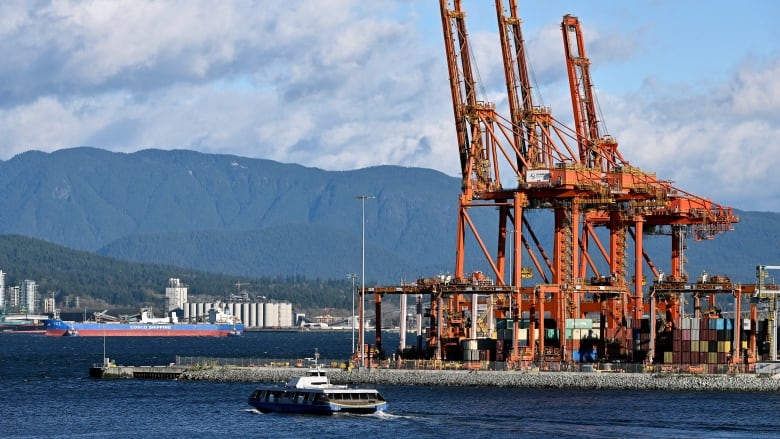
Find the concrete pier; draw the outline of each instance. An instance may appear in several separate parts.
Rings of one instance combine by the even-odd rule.
[[[326,368],[333,384],[412,386],[468,386],[536,388],[639,390],[698,391],[780,392],[780,376],[751,374],[721,375],[664,373],[569,372],[476,371],[381,369],[347,370]],[[186,371],[179,376],[178,380],[199,380],[221,382],[243,382],[274,383],[283,382],[302,373],[300,368],[217,366],[212,368]]]

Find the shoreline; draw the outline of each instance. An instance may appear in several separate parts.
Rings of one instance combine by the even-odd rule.
[[[482,387],[573,389],[692,391],[767,392],[780,392],[780,375],[736,374],[732,375],[663,373],[567,372],[485,371],[418,370],[402,369],[371,369],[346,371],[341,369],[325,368],[334,384],[356,385]],[[211,368],[187,370],[179,376],[178,380],[187,381],[241,382],[254,383],[282,383],[294,376],[299,376],[305,370],[300,368],[217,366]]]

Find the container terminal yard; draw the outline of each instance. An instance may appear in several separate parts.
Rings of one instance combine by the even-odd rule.
[[[439,0],[453,110],[462,181],[458,207],[454,274],[425,278],[411,284],[357,288],[360,299],[359,322],[364,325],[364,302],[373,296],[376,315],[381,316],[382,301],[397,294],[403,310],[410,295],[416,302],[419,317],[429,319],[424,332],[419,318],[417,340],[398,354],[401,359],[417,358],[446,361],[503,361],[508,369],[538,368],[563,369],[569,364],[592,362],[652,365],[669,370],[704,373],[751,372],[759,362],[777,359],[776,285],[765,285],[768,273],[780,266],[758,265],[756,284],[737,284],[727,277],[704,273],[691,278],[685,270],[685,247],[732,230],[739,220],[732,209],[675,187],[672,183],[630,164],[620,151],[617,139],[605,132],[592,83],[581,24],[577,17],[565,14],[560,25],[570,92],[573,127],[563,125],[550,109],[536,104],[516,0],[495,0],[495,6],[506,85],[506,115],[499,114],[494,104],[479,97],[472,51],[461,1]],[[356,361],[363,368],[376,358],[387,357],[382,341],[381,319],[377,319],[375,344],[368,343],[361,325]],[[654,262],[643,246],[645,236],[668,236],[670,253]],[[466,252],[476,252],[490,268],[485,272],[467,270]],[[543,227],[530,225],[529,214],[549,219]],[[488,228],[477,219],[492,218]],[[727,314],[721,309],[725,303],[732,307]],[[685,303],[694,304],[689,313]]]

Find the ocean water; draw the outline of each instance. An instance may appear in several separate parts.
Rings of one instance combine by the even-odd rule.
[[[201,438],[224,437],[257,438],[415,438],[580,437],[653,438],[780,437],[780,394],[746,393],[512,389],[506,388],[390,386],[378,387],[389,402],[388,412],[375,415],[338,415],[329,417],[281,414],[260,414],[245,403],[255,384],[251,383],[219,383],[154,380],[96,380],[88,378],[88,367],[102,360],[105,345],[106,355],[124,365],[161,365],[173,362],[176,356],[255,357],[286,359],[311,357],[316,347],[324,359],[346,359],[351,351],[351,332],[265,332],[230,338],[61,337],[27,334],[0,333],[0,437],[29,438]],[[396,346],[398,334],[386,334],[384,346]]]

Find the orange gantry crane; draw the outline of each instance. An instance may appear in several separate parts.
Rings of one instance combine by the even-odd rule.
[[[630,164],[621,156],[615,138],[602,134],[579,19],[567,14],[561,23],[575,127],[571,129],[554,118],[550,109],[534,104],[517,0],[495,0],[509,115],[501,116],[493,104],[478,97],[465,14],[460,0],[439,0],[462,179],[458,210],[454,277],[423,279],[412,285],[365,289],[376,296],[377,316],[381,316],[381,297],[386,294],[430,295],[425,352],[436,359],[470,359],[479,339],[504,340],[496,335],[503,329],[512,334],[507,359],[510,363],[528,360],[568,361],[584,350],[576,338],[566,336],[587,316],[598,323],[597,356],[640,361],[632,333],[651,310],[676,317],[679,312],[678,288],[659,289],[650,302],[644,295],[646,264],[655,279],[676,284],[688,281],[683,269],[683,238],[708,239],[733,228],[738,219],[730,209],[681,190]],[[670,274],[663,279],[643,248],[645,231],[671,235]],[[545,242],[530,224],[528,213],[537,210],[551,211],[551,242]],[[467,244],[474,243],[493,273],[467,272],[465,267]],[[471,211],[482,208],[497,213],[495,225],[480,231]],[[377,344],[381,351],[381,328],[377,326]],[[533,285],[523,285],[528,277],[538,282]],[[506,184],[501,175],[508,172]]]

